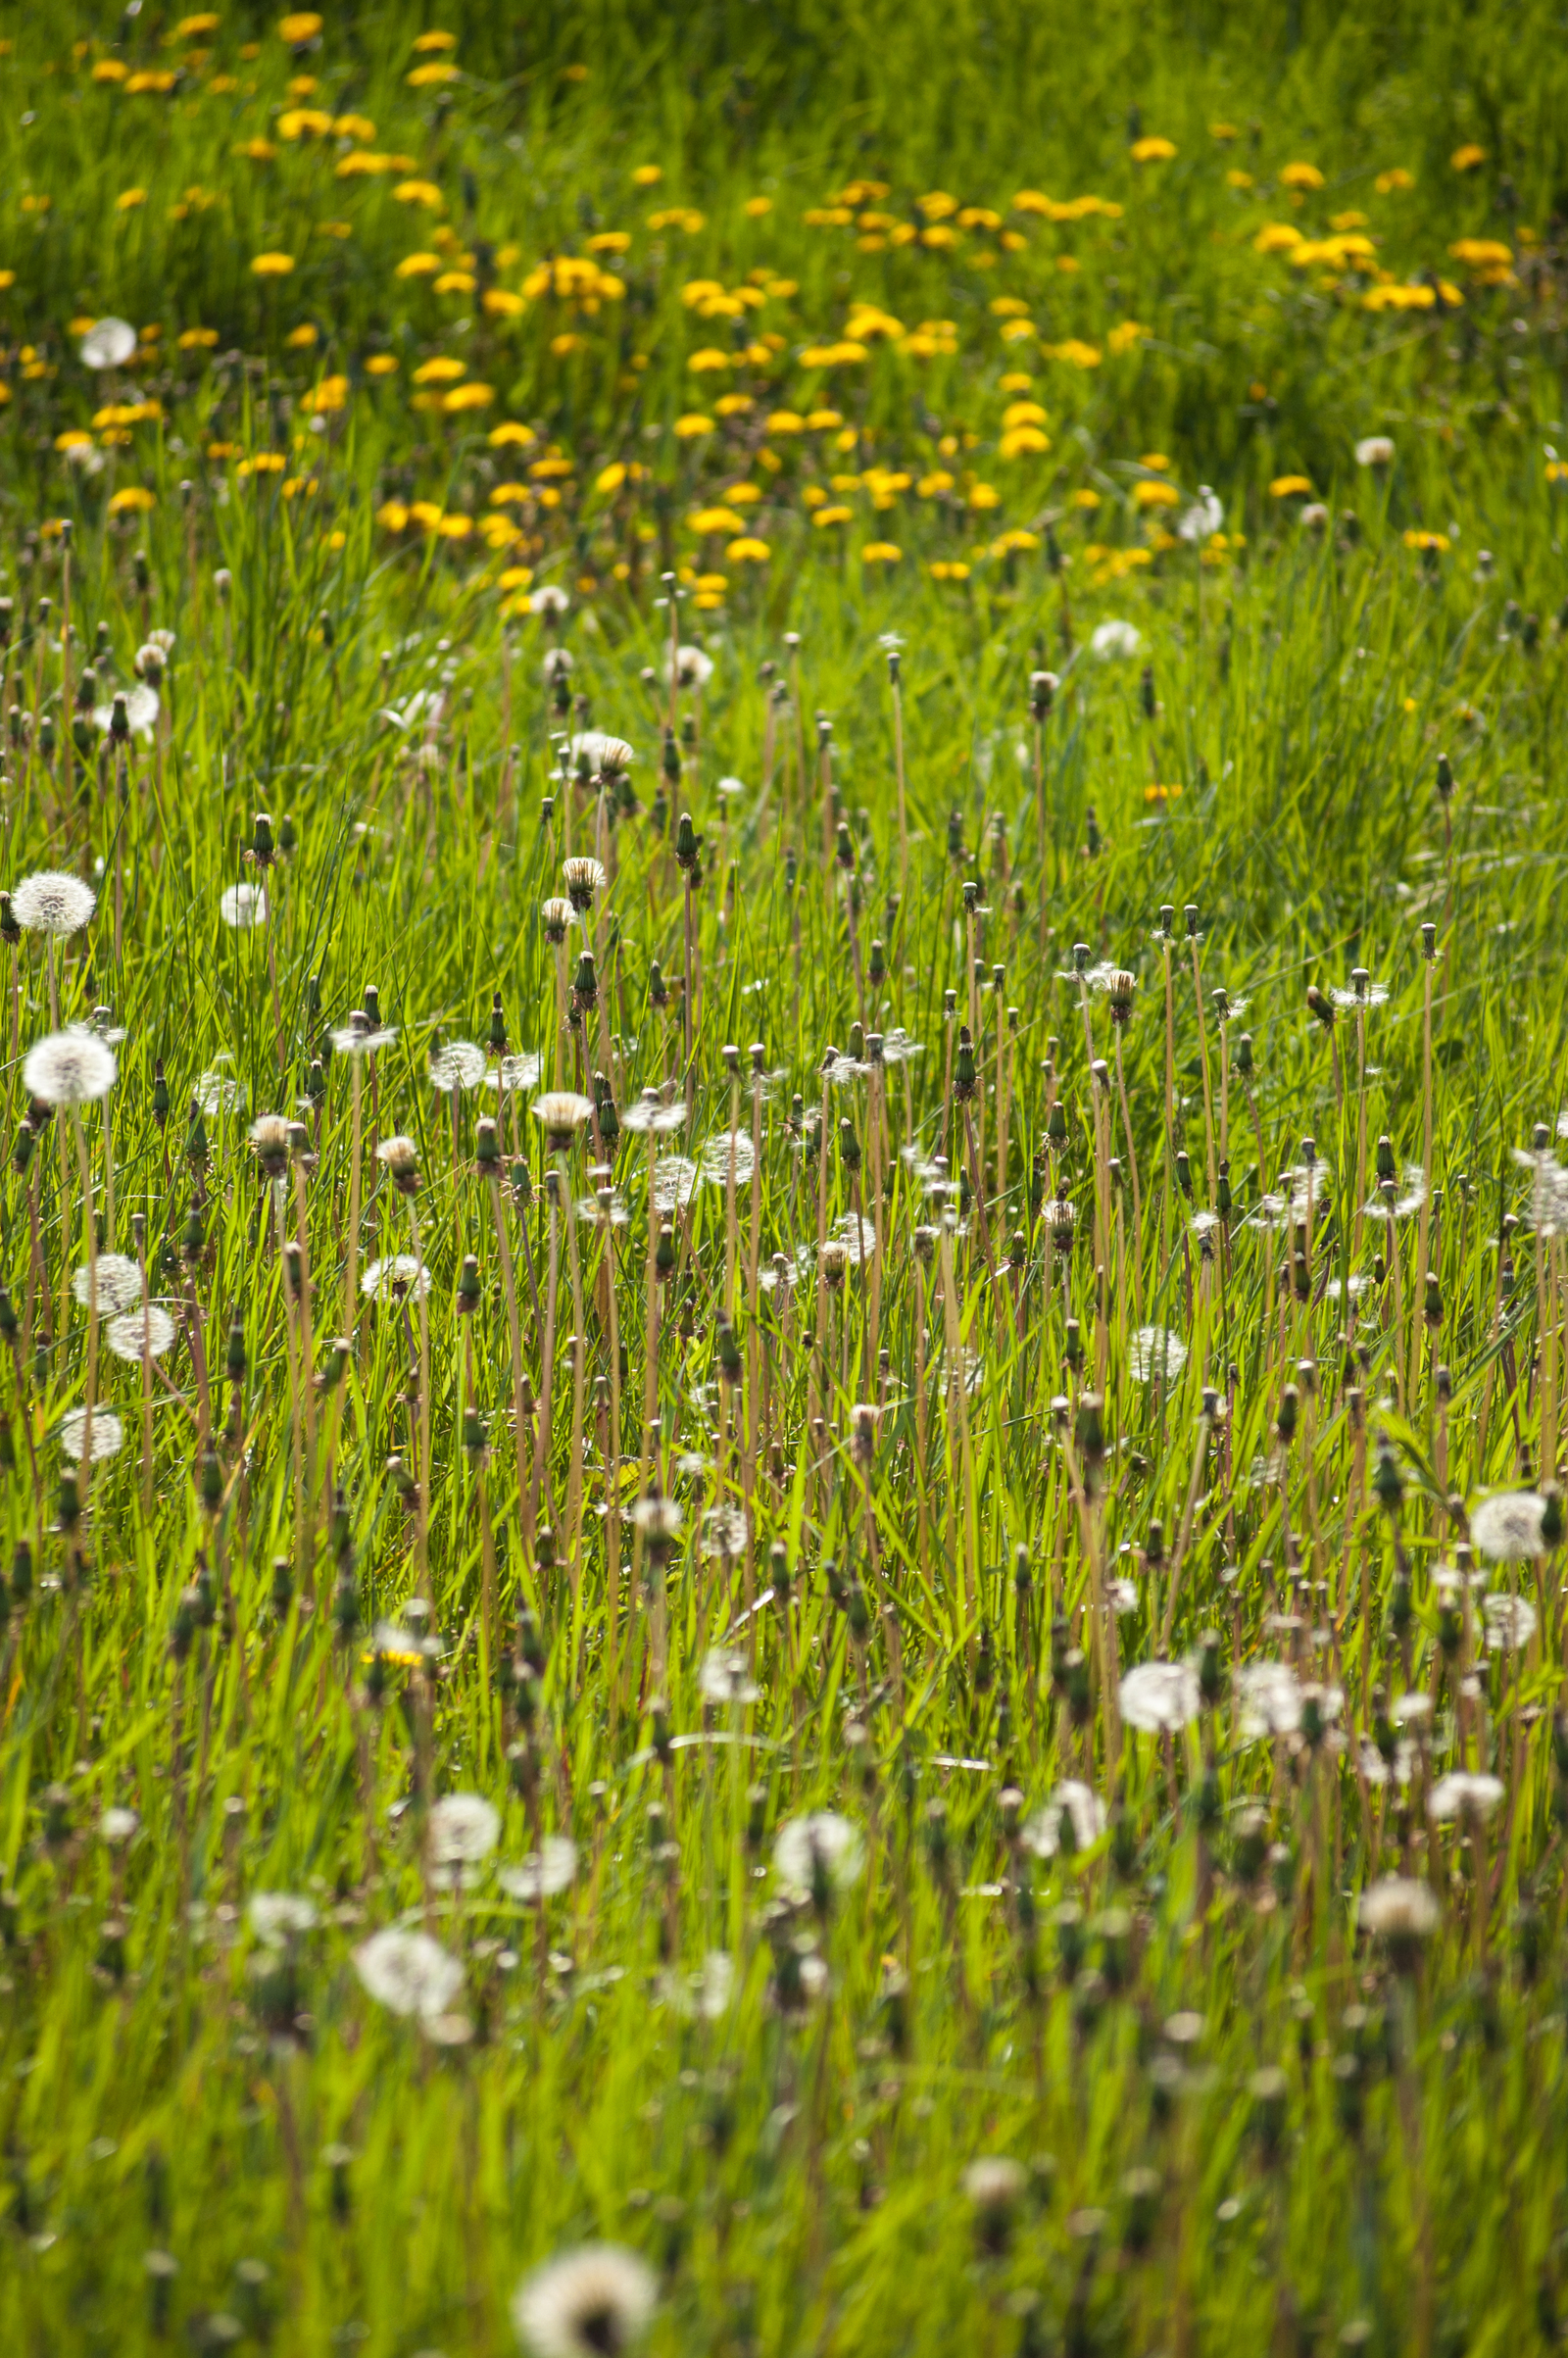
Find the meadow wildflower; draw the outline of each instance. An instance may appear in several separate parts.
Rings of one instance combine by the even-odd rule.
[[[658,2292],[654,2272],[635,2254],[617,2245],[589,2245],[555,2258],[523,2280],[513,2301],[513,2318],[523,2347],[534,2358],[620,2358],[643,2338],[656,2311]]]

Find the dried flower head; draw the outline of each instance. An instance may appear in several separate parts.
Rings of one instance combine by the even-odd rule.
[[[1137,1329],[1132,1336],[1129,1357],[1131,1373],[1138,1382],[1160,1380],[1170,1382],[1180,1375],[1188,1358],[1188,1346],[1177,1334],[1162,1327],[1151,1326]]]
[[[641,1096],[620,1113],[621,1129],[636,1135],[668,1135],[683,1127],[688,1114],[683,1100],[673,1099],[666,1103],[656,1088],[647,1087]]]
[[[243,881],[226,887],[220,898],[219,908],[221,920],[233,930],[250,930],[266,924],[269,913],[269,904],[265,889],[259,885]]]
[[[272,1179],[280,1179],[286,1171],[290,1145],[290,1126],[287,1117],[277,1114],[263,1114],[254,1121],[249,1132],[250,1141],[264,1171]]]
[[[429,2020],[446,2013],[464,1984],[464,1970],[462,1964],[425,1933],[390,1927],[370,1937],[353,1954],[361,1983],[370,1996],[393,2013]]]
[[[1152,1661],[1137,1665],[1122,1678],[1119,1691],[1120,1713],[1124,1724],[1146,1733],[1177,1732],[1197,1717],[1200,1704],[1200,1692],[1197,1672],[1189,1663]]]
[[[121,1418],[110,1409],[95,1406],[91,1417],[90,1463],[97,1464],[109,1460],[119,1452],[123,1443],[123,1429]],[[70,1460],[78,1464],[82,1461],[84,1447],[88,1446],[87,1414],[84,1407],[68,1411],[61,1421],[59,1437],[63,1454]]]
[[[139,1302],[142,1295],[142,1279],[139,1264],[125,1255],[106,1253],[98,1254],[95,1265],[79,1266],[72,1275],[72,1292],[76,1302],[84,1307],[95,1305],[100,1313],[114,1314],[126,1310]]]
[[[438,1092],[448,1095],[477,1089],[486,1077],[488,1066],[485,1052],[475,1044],[467,1041],[454,1041],[437,1050],[431,1057],[428,1068],[428,1079]]]
[[[105,1343],[114,1356],[127,1363],[140,1364],[144,1358],[159,1358],[166,1354],[175,1340],[176,1330],[173,1320],[160,1304],[150,1302],[111,1319],[105,1329]]]
[[[589,856],[574,856],[564,860],[563,871],[571,907],[580,916],[591,910],[596,894],[603,890],[607,879],[605,869],[599,860]]]
[[[525,1904],[537,1904],[540,1900],[558,1895],[569,1888],[576,1874],[577,1848],[570,1840],[557,1836],[546,1836],[539,1851],[525,1856],[517,1865],[499,1869],[497,1876],[498,1885],[512,1897]]]

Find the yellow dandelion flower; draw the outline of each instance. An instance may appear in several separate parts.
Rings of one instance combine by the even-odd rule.
[[[459,78],[460,70],[453,62],[443,61],[430,63],[415,68],[405,77],[408,87],[416,90],[442,85]]]
[[[756,536],[742,534],[729,542],[725,549],[726,560],[736,564],[750,563],[764,564],[770,561],[771,551],[768,544]]]
[[[1462,172],[1476,169],[1487,160],[1488,151],[1476,144],[1466,142],[1456,149],[1449,158],[1452,170]]]
[[[1270,497],[1278,500],[1301,495],[1310,496],[1313,488],[1310,479],[1301,474],[1288,473],[1272,478],[1268,487]]]
[[[420,365],[414,372],[413,382],[419,386],[434,384],[452,385],[466,374],[466,363],[451,356],[438,355]]]
[[[398,372],[400,364],[396,356],[384,353],[371,355],[366,362],[366,374],[384,378]]]
[[[701,414],[685,414],[675,420],[673,431],[678,439],[695,439],[713,430],[713,419]]]
[[[455,50],[458,44],[457,35],[449,30],[436,28],[418,35],[413,43],[414,54],[443,53]]]
[[[283,17],[277,27],[278,34],[288,45],[297,47],[307,43],[321,33],[323,22],[322,17],[316,12],[291,12]]]
[[[902,549],[896,544],[884,540],[863,544],[859,553],[862,563],[868,565],[891,565],[902,561]]]
[[[491,448],[519,447],[531,447],[537,438],[533,430],[524,424],[509,420],[497,425],[486,437]]]
[[[391,192],[396,201],[407,204],[416,204],[433,211],[444,210],[445,200],[440,188],[433,182],[417,177],[397,182]]]
[[[1324,186],[1324,176],[1320,169],[1307,162],[1298,162],[1287,164],[1282,170],[1279,176],[1282,185],[1295,189],[1315,190]]]
[[[138,209],[146,204],[147,192],[144,188],[132,187],[122,192],[116,199],[116,209],[122,213]]]
[[[449,414],[461,414],[487,408],[495,398],[494,387],[478,382],[470,382],[455,388],[444,397],[443,408]]]
[[[429,252],[419,251],[407,256],[396,266],[395,276],[405,279],[437,274],[442,268],[439,256]]]
[[[1175,485],[1161,480],[1141,480],[1135,484],[1132,495],[1135,506],[1141,509],[1174,507],[1180,504],[1180,494]]]
[[[279,277],[291,273],[295,267],[294,257],[282,252],[272,251],[260,254],[253,258],[250,267],[253,274],[259,277]]]
[[[471,536],[474,528],[473,520],[469,516],[460,514],[442,516],[433,529],[439,537],[454,540],[463,540]]]
[[[127,486],[114,493],[108,504],[108,512],[111,516],[127,513],[144,513],[153,509],[157,503],[156,494],[144,486]]]
[[[829,503],[816,508],[811,518],[813,526],[820,528],[835,525],[853,520],[853,511],[849,506]]]
[[[1172,160],[1178,152],[1176,145],[1167,138],[1157,135],[1149,135],[1135,141],[1130,150],[1131,160],[1140,164]]]

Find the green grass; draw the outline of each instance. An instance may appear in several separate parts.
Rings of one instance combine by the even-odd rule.
[[[58,867],[94,883],[96,916],[56,958],[60,1017],[122,1031],[114,1088],[83,1119],[102,1250],[139,1255],[175,1337],[143,1385],[69,1293],[88,1245],[70,1113],[29,1110],[21,1060],[53,1023],[43,944],[0,941],[9,1143],[0,1200],[0,1501],[10,1600],[0,1647],[0,2320],[7,2349],[504,2351],[523,2273],[585,2239],[630,2245],[658,2272],[654,2351],[1482,2351],[1554,2345],[1568,2292],[1560,1545],[1451,1590],[1488,1493],[1554,1491],[1565,1381],[1555,1198],[1516,1157],[1568,1102],[1562,956],[1561,43],[1544,13],[1102,13],[1091,32],[1023,13],[614,11],[526,25],[469,11],[448,102],[407,87],[416,14],[368,10],[292,61],[269,20],[226,17],[191,83],[146,98],[89,79],[95,59],[167,71],[174,20],[26,22],[2,60],[5,685],[4,884]],[[623,1226],[557,1217],[532,1090],[439,1094],[429,1060],[456,1040],[609,1080],[622,1125],[649,1086],[688,1108],[661,1157],[752,1129],[751,1043],[767,1076],[752,1180],[698,1183],[671,1225],[648,1434],[648,1140],[610,1141]],[[275,129],[295,69],[443,192],[437,215]],[[1356,209],[1394,284],[1457,272],[1463,303],[1369,313],[1356,258],[1302,273],[1252,244],[1270,220],[1319,237]],[[855,228],[802,221],[857,176],[897,223],[932,189],[999,214],[952,247],[858,247]],[[158,733],[119,760],[68,702],[89,659],[108,703],[153,628],[175,633]],[[355,1953],[390,1925],[427,1931],[462,1969],[429,2025],[376,2002]],[[479,300],[615,228],[624,289],[594,314]],[[562,969],[599,992],[564,1036],[541,904],[596,843],[612,871]],[[953,324],[952,349],[808,367],[859,302]],[[801,1893],[774,1860],[781,1828],[820,1809],[856,1822],[860,1873]],[[1208,1667],[1200,1709],[1172,1738],[1124,1723],[1122,1676],[1163,1656]],[[1433,1892],[1437,1921],[1413,1961],[1359,1923],[1360,1895],[1393,1871]],[[438,1875],[431,1808],[476,1793],[502,1822],[467,1889]],[[591,723],[632,745],[628,802],[559,775],[553,742]],[[301,1123],[280,1220],[308,1269],[308,1329],[249,1125],[274,1111]],[[70,322],[111,313],[162,332],[112,387],[83,369]],[[431,1278],[424,1321],[345,1283],[414,1238]],[[1338,1694],[1303,1734],[1252,1726],[1261,1665]],[[1047,1857],[1022,1838],[1068,1779],[1100,1797],[1104,1830]],[[123,1446],[77,1485],[60,1444],[89,1386]],[[680,290],[766,269],[796,291],[704,320]],[[412,407],[416,369],[447,356],[493,396],[470,412]],[[667,566],[712,676],[669,702]],[[661,1575],[632,1513],[654,1470],[684,1511]],[[1500,1783],[1490,1817],[1432,1820],[1431,1787],[1460,1769]],[[561,1837],[576,1870],[542,1905],[502,1879]],[[1011,371],[1047,413],[1048,450],[1003,452]],[[394,1038],[368,1070],[331,1041],[374,993]],[[1381,1143],[1428,1191],[1388,1228],[1373,1213]],[[394,274],[444,221],[470,289]],[[1389,996],[1325,1027],[1306,1004],[1362,968]],[[1206,557],[1167,532],[1204,481],[1226,509]],[[878,1252],[826,1285],[817,1244],[872,1218]],[[1024,187],[1122,206],[1069,224],[1007,209]],[[982,2155],[1021,2166],[1004,2212],[978,2210],[963,2174]],[[307,1896],[318,1921],[270,1941],[250,1903]],[[1515,282],[1486,286],[1451,245],[1504,239]],[[1130,1020],[1078,983],[1075,964],[1132,974]],[[1312,1218],[1269,1209],[1313,1141]],[[1138,1373],[1151,1326],[1186,1347],[1164,1383]],[[742,1552],[710,1556],[705,1516],[742,1505]],[[234,930],[220,897],[263,882],[268,923]],[[417,1150],[412,1200],[372,1149],[399,1132]],[[911,1061],[822,1075],[902,1030]],[[740,533],[689,524],[750,483]],[[1487,1646],[1518,1597],[1538,1617],[1518,1647]],[[1025,303],[1032,335],[1004,342],[995,296]],[[542,676],[554,642],[574,659],[564,706]],[[421,500],[466,534],[387,518]],[[1037,739],[1030,674],[1059,675]],[[1294,208],[1285,164],[1325,175]]]

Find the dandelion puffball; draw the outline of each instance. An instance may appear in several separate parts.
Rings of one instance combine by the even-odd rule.
[[[568,1889],[575,1877],[577,1861],[576,1846],[569,1839],[549,1835],[544,1840],[538,1852],[529,1854],[516,1865],[498,1869],[497,1882],[510,1896],[524,1904],[535,1904],[542,1899],[557,1895]]]
[[[82,1028],[48,1035],[29,1049],[23,1067],[24,1086],[33,1096],[52,1105],[77,1106],[103,1099],[116,1078],[117,1064],[112,1049],[97,1035]]]
[[[225,888],[220,899],[220,914],[225,924],[235,930],[249,930],[267,923],[269,911],[268,900],[264,887],[247,882],[240,882]]]
[[[100,371],[123,367],[136,353],[138,342],[136,331],[130,323],[115,316],[107,316],[94,323],[84,336],[79,349],[82,364],[91,370]]]
[[[464,1966],[424,1933],[388,1928],[372,1936],[355,1951],[354,1960],[360,1980],[368,1994],[392,2013],[428,2020],[445,2013],[463,1986]]]
[[[646,2333],[657,2303],[657,2278],[639,2256],[617,2245],[589,2245],[551,2260],[524,2280],[513,2300],[513,2321],[525,2349],[535,2358],[618,2358]]]
[[[429,1268],[407,1254],[398,1254],[371,1261],[361,1276],[361,1292],[371,1301],[399,1302],[411,1297],[416,1301],[428,1297],[432,1282]]]
[[[428,1831],[432,1857],[442,1864],[475,1864],[483,1860],[495,1846],[501,1831],[500,1815],[491,1802],[476,1793],[461,1793],[444,1795],[430,1809]]]
[[[78,877],[63,871],[39,871],[23,878],[12,894],[12,913],[21,929],[65,939],[80,931],[92,920],[97,905],[95,892]]]
[[[121,1419],[111,1409],[94,1408],[91,1423],[90,1446],[90,1463],[95,1464],[107,1461],[119,1452],[123,1443],[123,1429]],[[61,1422],[59,1437],[64,1456],[80,1465],[88,1439],[85,1407],[69,1411]]]
[[[149,740],[162,709],[158,692],[149,684],[137,684],[124,693],[126,722],[130,733],[145,740]],[[100,733],[106,735],[111,731],[114,717],[114,700],[92,708],[93,723]]]
[[[1120,1682],[1119,1698],[1121,1716],[1125,1724],[1144,1733],[1176,1732],[1196,1718],[1201,1700],[1197,1673],[1189,1663],[1151,1661],[1133,1667]]]
[[[835,1891],[844,1891],[857,1881],[864,1865],[865,1845],[859,1827],[853,1821],[834,1812],[820,1811],[786,1820],[779,1828],[774,1846],[773,1863],[782,1891],[801,1901],[811,1897],[819,1876]]]
[[[455,1041],[438,1050],[429,1060],[428,1076],[433,1087],[443,1094],[470,1091],[480,1086],[488,1072],[485,1052],[469,1041]]]
[[[141,1301],[142,1279],[138,1262],[120,1253],[103,1253],[97,1256],[96,1263],[80,1266],[73,1273],[72,1290],[74,1299],[82,1306],[96,1306],[99,1311],[114,1314],[126,1311]]]

